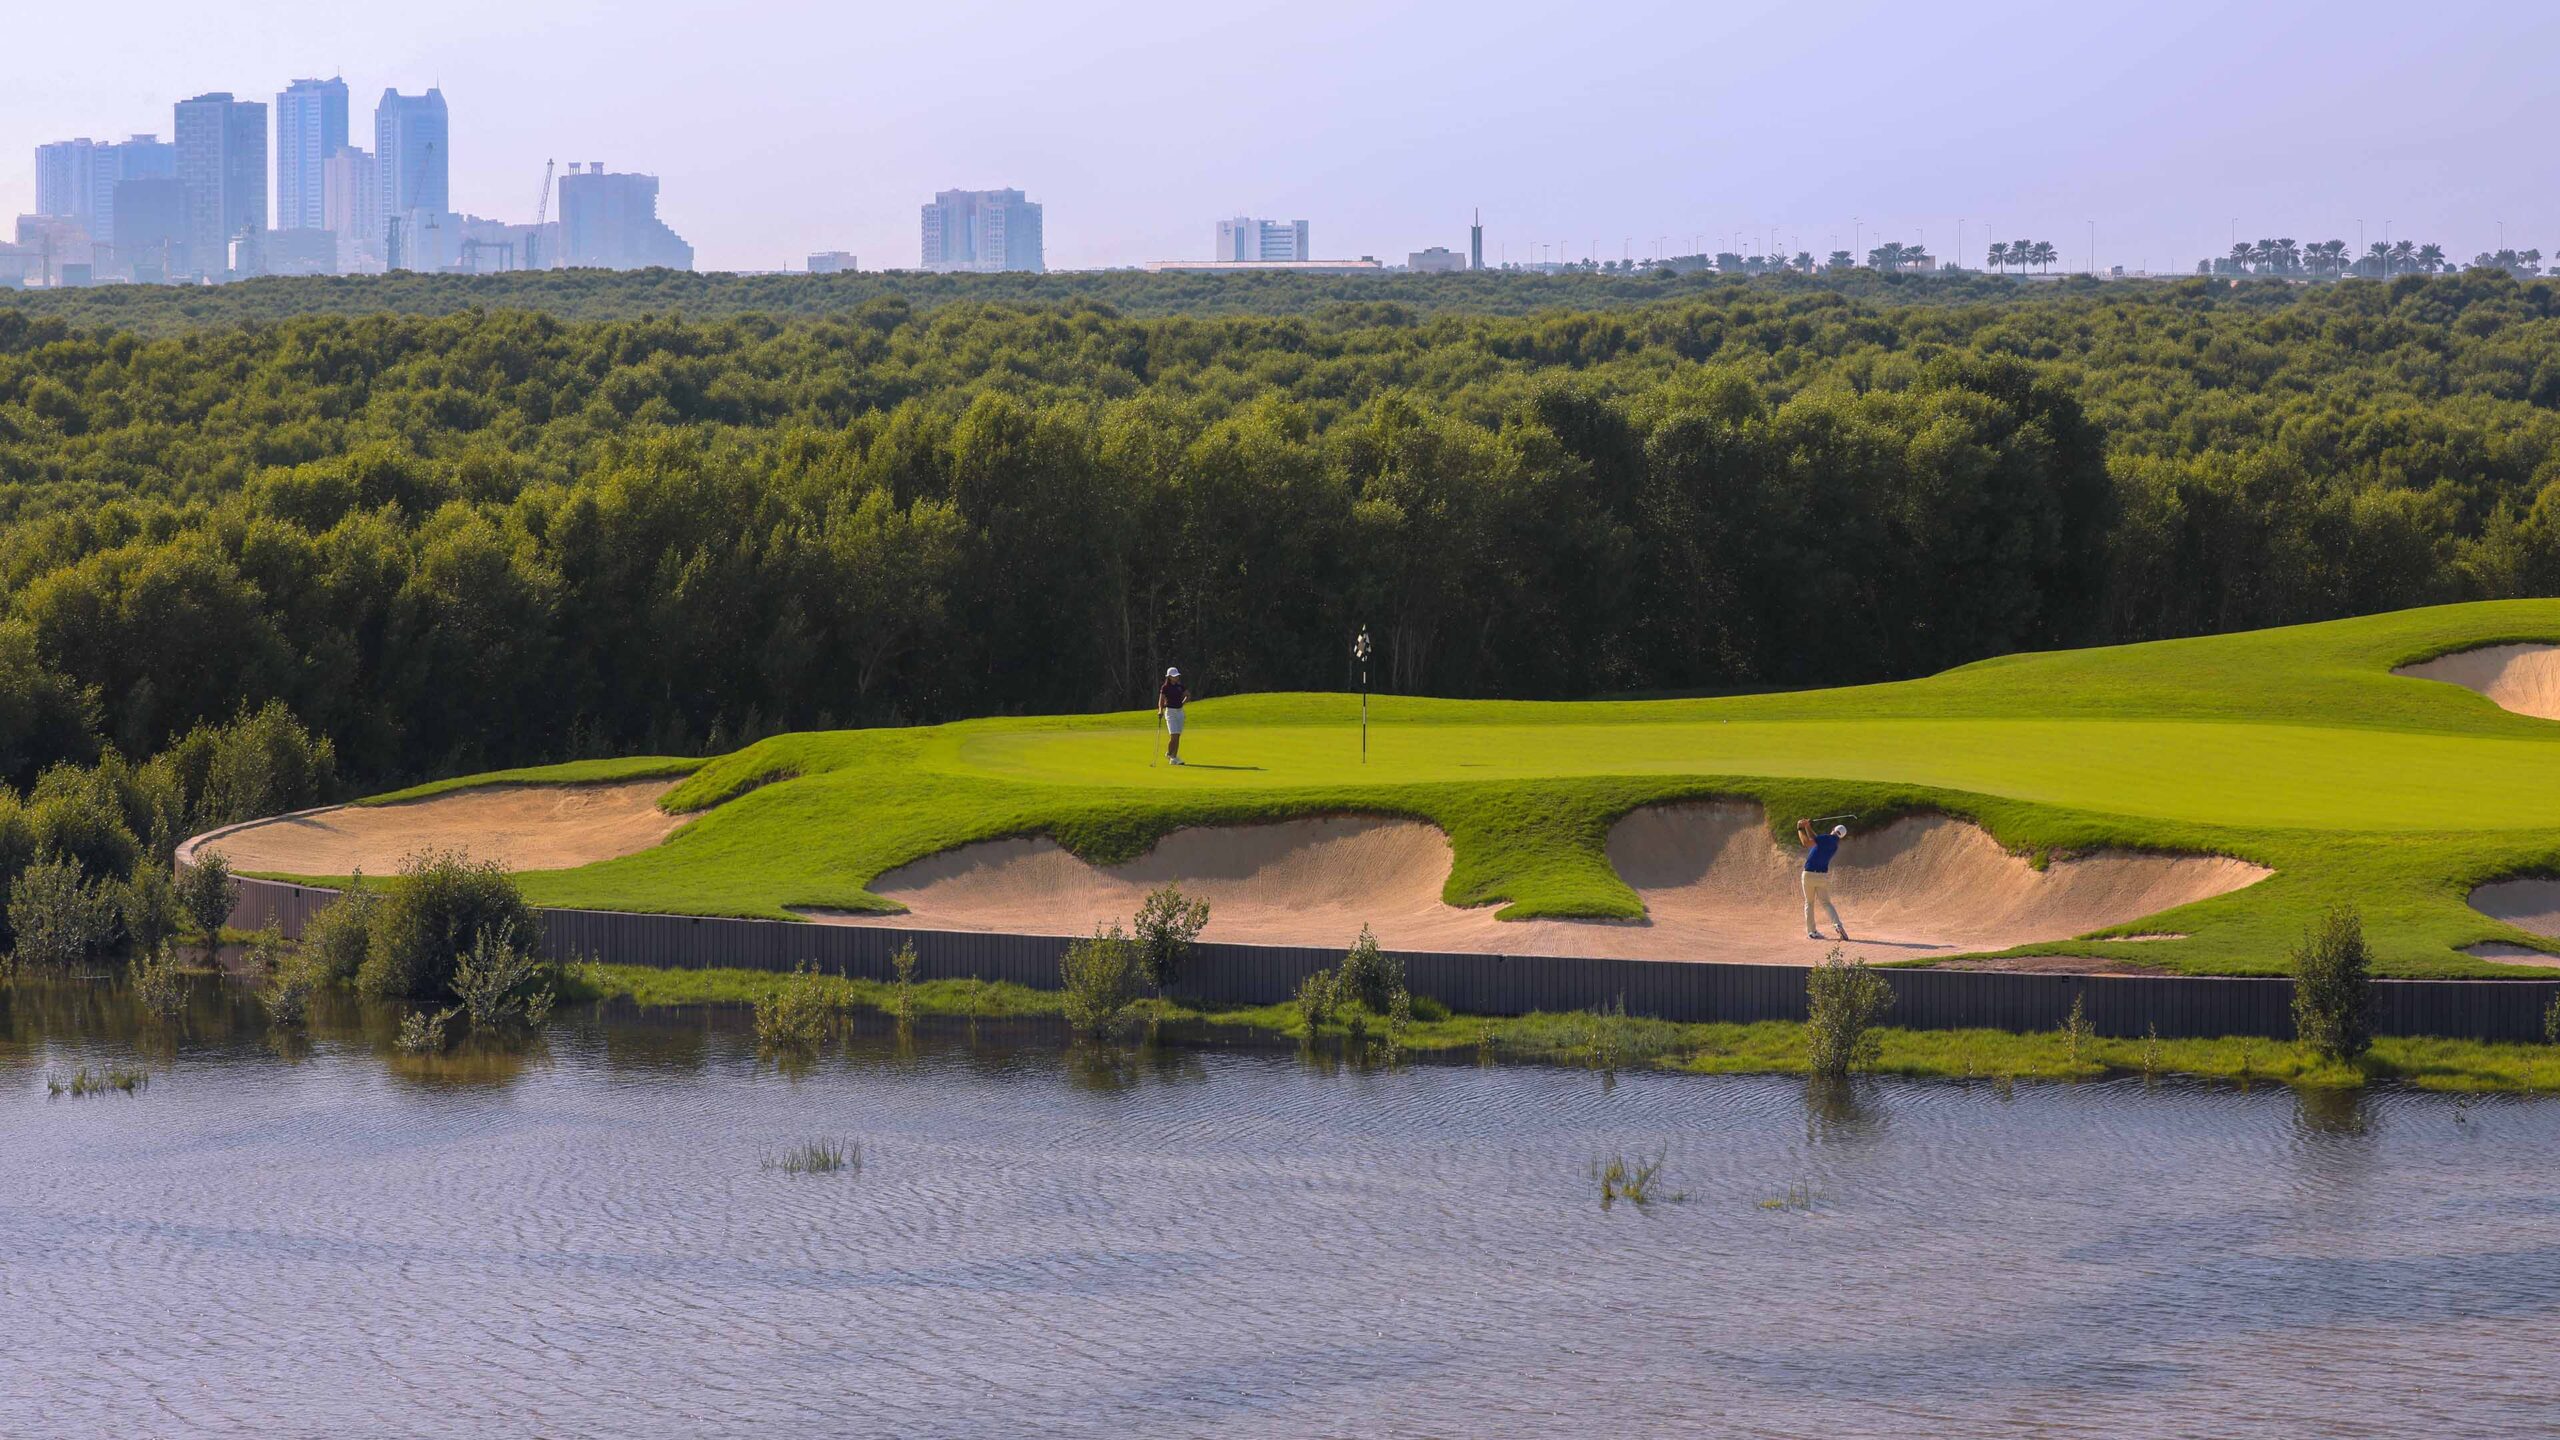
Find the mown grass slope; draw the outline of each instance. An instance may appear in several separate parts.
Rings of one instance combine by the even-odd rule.
[[[1796,814],[1860,811],[1862,828],[1919,809],[1965,815],[2025,854],[2117,847],[2233,854],[2274,868],[2268,881],[2124,929],[2185,934],[2141,946],[2142,960],[2193,972],[2275,971],[2310,918],[2330,903],[2355,904],[2392,973],[2515,975],[2458,953],[2468,943],[2529,938],[2468,908],[2467,890],[2488,879],[2560,868],[2560,724],[2509,714],[2467,689],[2391,675],[2392,667],[2489,643],[2560,640],[2560,600],[2442,607],[2231,636],[1999,658],[1916,681],[1826,691],[1667,701],[1544,703],[1374,698],[1368,760],[1360,761],[1357,697],[1321,693],[1212,697],[1195,702],[1182,770],[1150,763],[1161,745],[1151,713],[985,719],[929,728],[786,734],[699,764],[663,803],[702,817],[653,850],[604,864],[526,877],[539,903],[768,917],[799,907],[882,908],[868,883],[893,867],[972,840],[1043,832],[1092,860],[1128,859],[1174,828],[1350,811],[1417,816],[1448,831],[1457,856],[1446,894],[1452,904],[1501,904],[1503,916],[1633,917],[1642,905],[1604,858],[1609,826],[1637,806],[1706,796],[1758,799],[1782,828]],[[572,782],[607,773],[589,764],[472,778]],[[610,773],[676,773],[684,762],[646,761]],[[2032,949],[2096,954],[2085,939]]]

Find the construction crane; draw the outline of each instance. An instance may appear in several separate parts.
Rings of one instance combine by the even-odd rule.
[[[529,270],[541,268],[538,262],[538,247],[542,229],[547,221],[547,211],[556,160],[547,159],[532,230],[525,241],[522,267]]]

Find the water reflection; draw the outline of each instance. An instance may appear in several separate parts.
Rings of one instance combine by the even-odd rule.
[[[2359,1089],[2303,1087],[2294,1090],[2296,1124],[2307,1139],[2356,1138],[2370,1134],[2374,1121],[2369,1092]]]
[[[1544,1435],[1606,1422],[1632,1434],[2077,1436],[2538,1435],[2560,1432],[2560,1406],[2530,1358],[2560,1340],[2560,1104],[2162,1083],[1994,1086],[1592,1072],[1447,1059],[1391,1067],[1328,1047],[1075,1046],[1052,1020],[898,1023],[865,1015],[794,1079],[762,1063],[744,1013],[573,1007],[533,1046],[399,1056],[398,1009],[323,996],[306,1029],[278,1031],[243,987],[201,986],[176,1024],[153,1028],[112,985],[28,984],[0,995],[0,1313],[30,1317],[0,1354],[0,1434],[380,1434],[386,1405],[432,1406],[440,1431],[614,1436],[700,1433]],[[141,1095],[47,1102],[42,1074],[151,1056]],[[1660,1156],[1669,1203],[1603,1205],[1594,1162]],[[861,1146],[860,1172],[791,1177],[767,1162],[818,1137]]]

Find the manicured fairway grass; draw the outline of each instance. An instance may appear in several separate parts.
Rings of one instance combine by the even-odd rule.
[[[664,803],[703,817],[655,849],[601,865],[525,877],[537,903],[776,918],[794,906],[881,908],[866,886],[883,871],[967,841],[1042,832],[1095,861],[1134,857],[1172,828],[1350,811],[1418,816],[1448,831],[1456,852],[1449,901],[1503,906],[1503,916],[1634,917],[1642,908],[1602,853],[1611,823],[1645,803],[1720,796],[1762,800],[1775,817],[1857,810],[1868,827],[1904,811],[1939,810],[1976,819],[2014,849],[2034,855],[2111,846],[2238,855],[2276,870],[2260,884],[2124,928],[2188,936],[2139,946],[2140,960],[2184,971],[2242,973],[2277,971],[2307,922],[2331,902],[2358,906],[2388,973],[2519,975],[2458,953],[2467,943],[2528,938],[2468,908],[2471,885],[2514,874],[2560,871],[2560,724],[2509,714],[2467,689],[2390,675],[2394,666],[2495,642],[2560,640],[2560,600],[2445,607],[2242,635],[1997,659],[1911,682],[1814,692],[1693,700],[1551,704],[1377,698],[1368,764],[1359,763],[1356,696],[1305,694],[1212,697],[1195,703],[1183,770],[1149,765],[1162,744],[1151,713],[988,719],[931,728],[785,735],[699,764]],[[526,771],[449,784],[679,773],[694,762],[650,760]],[[2088,941],[2029,948],[2091,954]]]

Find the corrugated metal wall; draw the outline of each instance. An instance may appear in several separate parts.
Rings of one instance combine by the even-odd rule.
[[[788,970],[804,960],[825,971],[889,979],[889,958],[904,942],[916,945],[921,979],[976,978],[1054,989],[1066,938],[571,910],[546,910],[546,947],[551,955],[662,967]],[[2024,1032],[2057,1028],[2078,997],[2096,1034],[2119,1037],[2292,1036],[2290,981],[2282,978],[2122,977],[1892,969],[1880,971],[1897,996],[1888,1023],[1918,1029],[1990,1028]],[[1622,1003],[1630,1014],[1680,1021],[1801,1020],[1805,1010],[1805,974],[1801,967],[1448,953],[1403,953],[1410,988],[1462,1012],[1495,1015],[1596,1008]],[[2560,981],[2380,981],[2378,1027],[2384,1034],[2518,1041],[2541,1039],[2542,1016]],[[1199,944],[1178,997],[1208,1004],[1268,1004],[1288,999],[1305,976],[1339,961],[1339,950],[1275,946]],[[291,936],[334,892],[246,879],[232,925],[251,930],[273,922]]]

